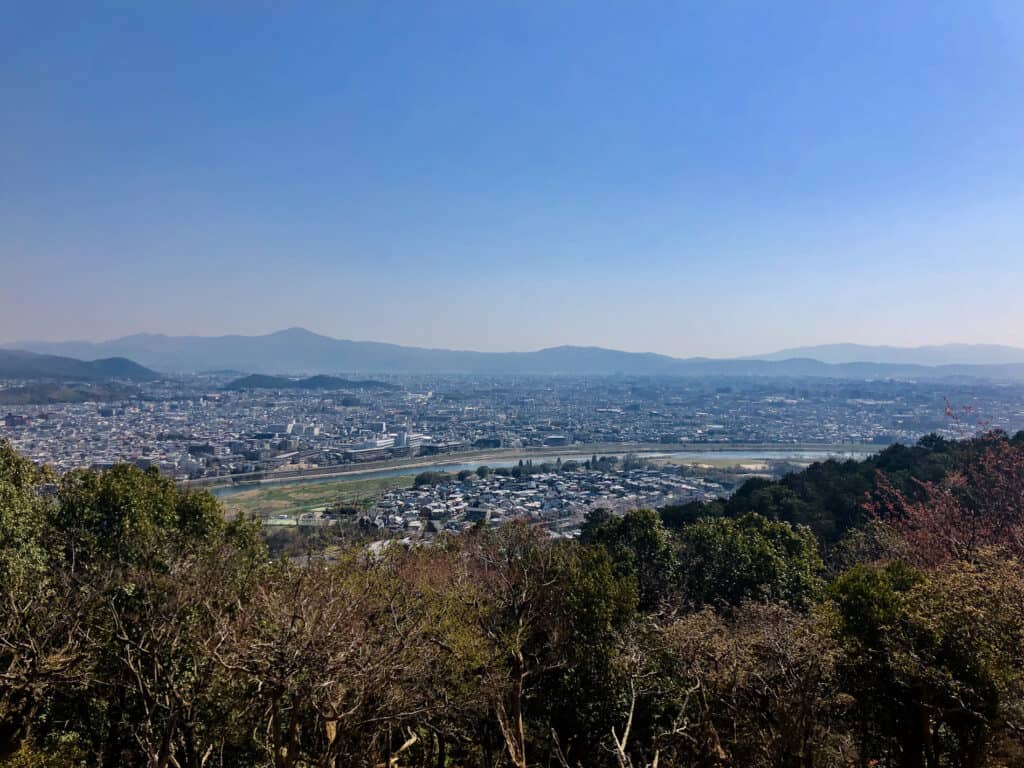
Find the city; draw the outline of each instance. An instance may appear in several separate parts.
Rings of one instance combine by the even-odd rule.
[[[463,453],[510,455],[564,450],[616,452],[694,447],[709,450],[738,445],[790,447],[807,445],[839,450],[910,442],[929,432],[955,437],[987,426],[1013,432],[1024,427],[1024,391],[1019,386],[925,382],[734,378],[716,379],[530,377],[506,378],[390,376],[377,385],[344,390],[230,389],[231,377],[201,376],[139,384],[129,397],[113,401],[6,406],[0,430],[24,455],[62,471],[79,467],[105,468],[122,461],[155,468],[178,481],[201,480],[214,484],[276,476],[285,477],[398,459],[441,457]]]

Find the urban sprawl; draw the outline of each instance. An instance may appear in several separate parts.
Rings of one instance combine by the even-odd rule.
[[[506,379],[390,377],[382,387],[349,391],[231,390],[217,377],[198,377],[138,385],[128,397],[113,401],[7,406],[0,427],[20,452],[36,461],[63,470],[131,462],[182,480],[363,464],[386,459],[487,450],[560,448],[597,445],[726,447],[732,445],[884,445],[896,441],[911,442],[930,431],[955,437],[983,422],[1012,431],[1024,426],[1024,392],[1016,387],[823,380],[738,379],[731,381],[670,379],[660,380],[545,378]]]
[[[118,398],[65,403],[5,406],[0,431],[25,456],[63,472],[77,467],[105,468],[124,461],[158,471],[182,483],[217,486],[415,464],[491,465],[491,471],[453,473],[413,487],[384,491],[363,517],[364,524],[411,534],[452,530],[522,515],[546,522],[553,531],[572,531],[588,510],[598,507],[618,509],[713,497],[728,488],[667,462],[589,460],[591,451],[608,457],[678,451],[719,451],[755,445],[767,451],[801,448],[839,453],[877,450],[892,442],[912,442],[928,432],[954,437],[982,428],[1001,427],[1011,432],[1024,427],[1024,393],[1020,388],[993,385],[802,379],[701,379],[529,377],[377,377],[340,390],[237,388],[228,375],[184,377],[126,387]],[[330,509],[268,518],[270,525],[324,525],[333,521]],[[3,387],[16,388],[25,382],[4,382]]]

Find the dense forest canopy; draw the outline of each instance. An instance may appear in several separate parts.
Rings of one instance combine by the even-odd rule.
[[[865,461],[826,461],[776,481],[750,480],[728,499],[613,515],[592,512],[578,540],[555,539],[522,522],[437,538],[428,546],[371,551],[355,543],[331,559],[271,560],[256,522],[225,520],[216,501],[206,493],[180,490],[166,478],[128,466],[54,476],[0,445],[0,766],[144,766],[389,767],[610,766],[968,768],[1024,765],[1024,437],[994,433],[959,442],[928,437],[911,447],[896,445]]]

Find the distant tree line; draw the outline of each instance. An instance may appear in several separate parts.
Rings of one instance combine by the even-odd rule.
[[[823,462],[774,482],[751,480],[729,499],[614,515],[600,510],[589,515],[579,540],[556,539],[524,522],[437,538],[431,546],[374,550],[352,545],[330,560],[270,559],[255,522],[225,520],[215,498],[130,466],[53,476],[0,443],[0,767],[86,766],[326,768],[589,767],[805,768],[872,765],[887,768],[973,768],[1024,765],[1024,439],[995,433],[956,443],[929,437],[912,447],[894,446],[864,462]]]

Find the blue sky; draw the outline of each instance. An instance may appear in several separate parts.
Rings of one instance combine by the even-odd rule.
[[[337,337],[504,351],[570,343],[684,354],[733,355],[835,340],[908,345],[954,341],[1024,344],[1024,10],[1019,2],[771,2],[342,3],[216,2],[136,3],[0,3],[0,339],[106,338],[142,331],[182,334],[260,333],[298,324]]]

